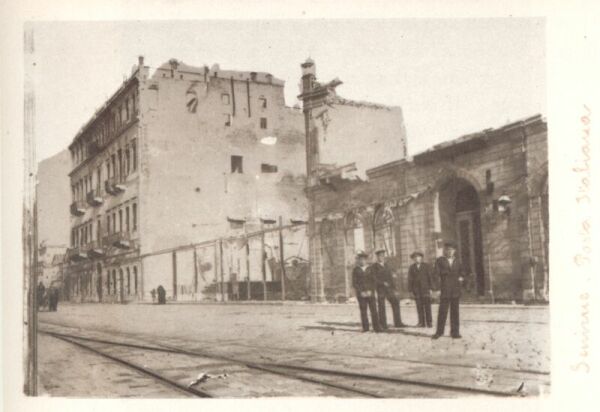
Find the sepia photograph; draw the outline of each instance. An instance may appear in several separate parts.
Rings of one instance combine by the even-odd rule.
[[[25,138],[32,152],[24,213],[24,393],[31,396],[87,398],[249,398],[280,397],[387,398],[542,397],[551,394],[548,137],[546,114],[546,20],[530,18],[311,20],[242,20],[30,22],[24,25],[25,89]]]

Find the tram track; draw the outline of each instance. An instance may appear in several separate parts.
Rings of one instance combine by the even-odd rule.
[[[343,370],[317,367],[280,362],[258,362],[194,349],[184,348],[154,342],[150,345],[138,336],[134,337],[136,343],[126,342],[79,335],[42,330],[41,332],[80,346],[90,346],[80,342],[109,345],[138,350],[176,354],[227,362],[267,374],[273,374],[296,380],[326,387],[356,396],[377,398],[394,396],[387,396],[382,393],[381,385],[386,385],[387,393],[393,393],[394,389],[410,386],[419,389],[423,388],[448,395],[452,393],[457,394],[484,395],[502,397],[519,396],[514,392],[478,387],[464,386],[417,379],[401,378],[392,376],[353,372]],[[192,395],[211,398],[213,395],[207,392],[200,391]],[[144,373],[148,369],[132,364],[132,368]],[[126,366],[128,361],[121,359],[112,359]],[[376,390],[364,390],[359,388],[374,386]],[[164,376],[157,376],[156,379],[165,380]],[[190,388],[183,389],[175,385],[179,390],[196,389]],[[109,354],[107,357],[118,358]],[[120,336],[127,337],[127,333]]]

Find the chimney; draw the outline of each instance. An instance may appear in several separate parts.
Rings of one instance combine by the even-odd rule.
[[[138,56],[138,65],[139,69],[142,69],[144,65],[144,57],[145,56],[142,55]]]
[[[267,82],[270,84],[272,84],[273,76],[269,73],[267,73],[266,76]]]
[[[252,81],[256,81],[257,77],[257,73],[255,72],[250,72],[250,77]]]

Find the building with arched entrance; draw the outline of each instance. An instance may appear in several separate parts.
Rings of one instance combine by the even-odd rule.
[[[547,124],[540,114],[493,129],[488,129],[447,141],[409,158],[406,152],[406,138],[401,109],[363,102],[353,102],[340,98],[334,89],[342,83],[338,79],[322,84],[317,82],[314,61],[302,63],[302,98],[305,118],[308,179],[309,230],[312,294],[313,300],[338,300],[354,296],[349,276],[356,251],[361,250],[371,253],[378,249],[385,249],[395,276],[399,295],[409,297],[407,275],[411,252],[422,251],[429,262],[442,255],[444,242],[451,241],[457,244],[459,256],[468,272],[463,295],[472,301],[548,301],[548,201]],[[349,148],[369,142],[369,162],[364,161],[362,151],[340,150],[339,141]],[[339,105],[352,108],[354,116],[345,116]],[[384,119],[387,126],[382,131],[380,122]],[[382,164],[372,165],[379,159]]]
[[[444,241],[454,241],[458,247],[458,254],[469,273],[464,292],[466,299],[474,301],[548,301],[548,236],[547,129],[545,120],[538,115],[494,129],[490,129],[446,142],[408,159],[402,159],[367,170],[367,180],[355,180],[340,177],[323,179],[309,188],[320,245],[313,253],[322,253],[317,259],[321,264],[312,266],[314,279],[326,286],[315,299],[339,300],[340,296],[353,297],[348,274],[353,267],[355,250],[361,249],[370,253],[377,249],[385,249],[396,276],[400,295],[408,298],[407,271],[411,263],[410,254],[417,249],[423,251],[427,260],[432,261],[442,254]]]

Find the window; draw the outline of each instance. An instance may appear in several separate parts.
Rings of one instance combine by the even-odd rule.
[[[125,101],[125,117],[127,121],[129,120],[130,116],[130,101],[128,97]]]
[[[130,171],[130,153],[129,146],[126,146],[125,155],[125,174],[126,176],[129,175]]]
[[[231,156],[231,173],[243,173],[243,157],[241,156],[240,156],[235,155]]]
[[[263,129],[267,129],[267,119],[265,118],[260,118],[260,128]]]
[[[394,218],[393,214],[389,208],[380,207],[376,213],[374,219],[374,225],[375,249],[384,249],[389,256],[394,256],[396,253],[395,239],[394,224]]]
[[[127,280],[127,294],[130,295],[131,295],[131,286],[130,271],[129,267],[126,268]]]
[[[109,179],[111,175],[111,171],[110,162],[108,159],[106,162],[106,166],[107,180]]]
[[[113,269],[112,274],[112,280],[113,290],[113,294],[116,294],[116,271],[117,270]]]
[[[134,279],[134,291],[137,296],[138,290],[138,278],[137,267],[135,266],[133,267]]]
[[[123,180],[124,172],[123,161],[122,150],[120,149],[118,149],[117,154],[118,158],[119,172],[119,181],[121,181]]]
[[[137,157],[136,142],[134,139],[131,143],[132,159],[132,169],[134,172],[137,168]]]
[[[267,108],[267,99],[263,97],[261,97],[257,100],[259,101],[259,106],[262,108]]]
[[[97,174],[96,187],[97,195],[100,195],[101,191],[102,173],[102,169],[100,165],[97,169]]]
[[[100,242],[101,240],[101,220],[99,217],[97,220],[97,226],[96,233],[97,241]]]
[[[229,105],[230,103],[230,95],[226,93],[223,93],[221,96],[222,103],[225,105]]]
[[[345,227],[346,225],[346,237],[348,246],[352,249],[348,252],[350,252],[350,256],[354,256],[354,253],[359,250],[365,250],[365,245],[364,230],[363,223],[359,215],[352,213],[346,217]]]
[[[132,205],[132,225],[133,231],[136,231],[137,229],[137,205],[138,204],[134,203]]]
[[[111,217],[109,213],[106,217],[106,220],[107,234],[110,233],[111,233]]]
[[[226,126],[231,126],[231,115],[229,114],[223,114],[224,124]]]
[[[112,227],[112,231],[114,234],[117,230],[116,229],[116,212],[113,212],[112,215],[112,221],[113,225]]]
[[[138,113],[137,108],[136,97],[137,99],[137,92],[134,92],[132,99],[132,114],[135,115]]]
[[[261,163],[261,173],[276,173],[278,172],[278,168],[276,165],[272,165],[263,163],[262,165]]]
[[[123,230],[123,215],[122,210],[120,210],[118,211],[119,219],[119,232],[122,232]]]
[[[117,169],[116,156],[114,153],[111,155],[112,171],[112,176],[116,178],[117,174]]]
[[[130,210],[128,205],[125,210],[126,211],[125,216],[126,228],[126,232],[130,232]]]

